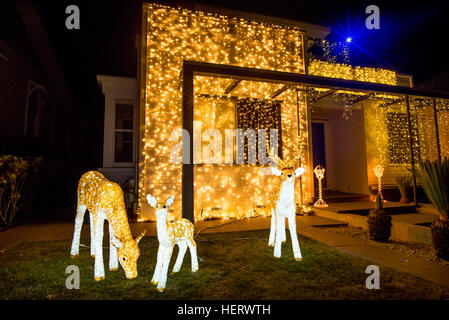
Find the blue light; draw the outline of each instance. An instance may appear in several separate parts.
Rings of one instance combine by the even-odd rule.
[[[347,43],[349,43],[353,40],[352,39],[351,37],[347,37],[346,40]]]

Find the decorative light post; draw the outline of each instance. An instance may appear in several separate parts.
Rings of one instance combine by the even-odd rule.
[[[318,165],[314,170],[314,172],[318,180],[319,186],[319,198],[314,205],[316,207],[326,207],[328,206],[324,201],[322,198],[322,180],[324,177],[325,168],[324,168],[320,165]]]
[[[383,166],[379,164],[374,168],[374,172],[376,176],[378,179],[378,194],[380,195],[381,199],[385,201],[383,198],[381,191],[381,179],[383,175],[384,169],[384,167]]]

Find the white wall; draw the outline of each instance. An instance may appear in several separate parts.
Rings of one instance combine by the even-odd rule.
[[[134,149],[137,150],[137,143],[138,115],[137,82],[136,78],[121,77],[115,76],[97,75],[97,80],[105,97],[104,141],[103,148],[103,167],[98,169],[101,172],[109,179],[116,182],[121,183],[128,178],[135,176],[135,168],[136,154],[133,155],[133,162],[129,163],[118,163],[114,162],[115,126],[115,108],[117,100],[126,100],[132,102],[134,106]]]

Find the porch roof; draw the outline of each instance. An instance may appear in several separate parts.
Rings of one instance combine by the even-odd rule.
[[[438,92],[399,86],[380,84],[358,81],[338,79],[302,74],[250,68],[226,65],[192,61],[184,61],[182,73],[182,110],[183,114],[182,119],[183,128],[188,132],[190,137],[193,137],[193,129],[194,77],[195,75],[230,78],[240,80],[247,80],[282,83],[292,85],[302,85],[310,87],[323,87],[332,90],[348,90],[378,93],[386,93],[406,96],[408,127],[408,132],[412,138],[409,102],[408,96],[414,96],[430,98],[434,98],[434,114],[436,113],[435,104],[435,99],[449,99],[449,93],[445,92]],[[182,202],[183,216],[194,222],[194,181],[193,144],[189,142],[189,152],[183,153],[182,178]],[[411,165],[414,169],[413,140],[410,138]],[[413,176],[413,185],[414,201],[416,205],[416,178]],[[438,132],[438,128],[436,132],[438,153],[440,156]],[[436,129],[438,124],[435,122]]]
[[[244,79],[257,81],[272,82],[291,84],[300,84],[311,87],[322,87],[336,90],[341,89],[349,89],[359,91],[379,92],[402,95],[417,96],[431,98],[449,99],[449,92],[431,91],[399,86],[381,84],[351,80],[337,79],[311,75],[270,70],[242,67],[185,60],[183,66],[183,75],[190,73],[197,75],[212,76],[223,76],[235,79]]]

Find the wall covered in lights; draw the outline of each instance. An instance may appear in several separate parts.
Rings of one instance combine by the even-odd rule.
[[[145,105],[140,134],[139,204],[141,218],[154,220],[151,209],[145,204],[144,197],[148,192],[161,199],[171,194],[178,195],[172,211],[178,217],[181,213],[181,201],[182,165],[170,163],[170,152],[174,142],[169,140],[172,131],[182,127],[181,74],[183,60],[190,60],[299,73],[304,73],[303,44],[303,33],[294,27],[286,27],[169,7],[153,4],[143,6],[146,35],[145,55],[143,63],[145,76],[144,101]],[[206,218],[215,213],[223,217],[229,216],[238,217],[257,215],[263,204],[262,200],[269,188],[271,177],[258,175],[259,166],[244,169],[245,165],[238,166],[200,165],[195,168],[195,219]],[[271,84],[242,81],[231,94],[220,98],[210,95],[221,94],[232,79],[217,79],[221,84],[212,83],[210,78],[203,79],[196,77],[194,85],[195,91],[195,120],[202,121],[202,128],[235,128],[235,122],[232,114],[235,107],[235,97],[241,98],[267,99],[266,95],[276,88]],[[304,97],[295,90],[288,90],[278,98],[283,100],[281,113],[282,121],[282,143],[286,158],[293,144],[306,145],[307,133]],[[304,196],[310,196],[309,181],[302,181]],[[302,136],[298,138],[297,108],[299,103],[300,131]],[[307,148],[304,148],[303,160],[308,159]],[[242,192],[246,192],[244,202],[241,198]]]

